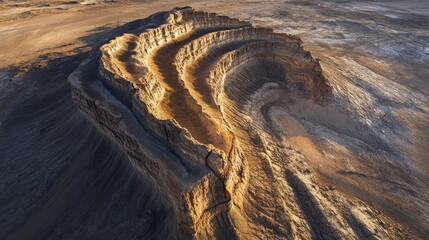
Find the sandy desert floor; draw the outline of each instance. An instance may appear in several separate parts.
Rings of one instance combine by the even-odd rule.
[[[284,173],[291,165],[284,158],[295,158],[307,164],[316,177],[322,195],[330,191],[341,192],[341,197],[327,193],[326,198],[341,202],[345,199],[364,203],[388,223],[408,238],[425,239],[429,230],[429,82],[429,1],[309,1],[253,1],[249,0],[229,1],[93,1],[26,1],[0,0],[0,239],[158,239],[175,238],[170,233],[178,231],[172,207],[164,202],[163,193],[136,169],[126,152],[82,114],[73,100],[68,78],[89,55],[113,38],[131,31],[135,26],[128,23],[158,12],[184,6],[248,21],[256,26],[273,28],[275,32],[297,35],[302,39],[304,48],[318,61],[332,91],[333,100],[328,104],[320,106],[298,94],[271,91],[274,107],[265,109],[260,119],[270,119],[271,134],[264,133],[262,123],[231,112],[229,120],[243,119],[231,127],[242,141],[251,143],[242,147],[250,172],[248,192],[237,214],[237,229],[243,229],[242,233],[235,236],[242,239],[281,238],[288,230],[282,228],[285,211],[274,209],[288,199],[289,193],[281,188],[293,182]],[[266,158],[271,160],[269,168],[256,159]],[[240,79],[239,71],[250,71],[241,67],[231,78]],[[161,69],[162,58],[152,60]],[[172,104],[171,116],[180,108]],[[265,144],[254,143],[253,134]],[[328,239],[317,235],[312,229],[312,238]],[[247,130],[246,125],[255,125],[255,130]],[[332,207],[342,210],[341,206],[333,203]],[[197,69],[189,74],[198,77]]]

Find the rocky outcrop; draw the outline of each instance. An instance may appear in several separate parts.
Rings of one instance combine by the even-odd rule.
[[[332,95],[332,88],[324,76],[319,62],[303,49],[299,37],[274,33],[271,29],[253,27],[249,23],[210,13],[198,12],[186,7],[153,15],[134,31],[115,38],[103,46],[80,66],[69,78],[74,98],[83,113],[126,152],[133,166],[141,172],[161,194],[166,204],[173,209],[175,220],[170,224],[178,224],[177,238],[220,239],[280,238],[353,239],[407,237],[406,229],[364,203],[330,188],[320,182],[299,153],[280,139],[282,128],[275,127],[283,110],[282,105],[299,97],[316,107],[328,104]]]

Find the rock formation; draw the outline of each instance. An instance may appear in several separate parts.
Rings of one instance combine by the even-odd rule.
[[[342,117],[366,137],[378,142],[377,136],[344,112],[335,97],[336,86],[325,77],[319,62],[301,46],[301,41],[297,36],[275,33],[270,29],[254,27],[247,22],[210,13],[194,11],[188,7],[152,15],[131,31],[108,42],[83,62],[69,78],[74,99],[88,119],[125,151],[132,166],[149,181],[162,197],[160,201],[173,210],[169,238],[224,239],[310,239],[385,239],[412,238],[406,228],[361,200],[348,195],[321,181],[293,143],[300,142],[302,148],[314,150],[316,159],[321,154],[311,141],[300,139],[306,132],[296,119],[305,120],[308,126],[317,127],[338,116]],[[335,116],[319,117],[315,112],[328,110]]]

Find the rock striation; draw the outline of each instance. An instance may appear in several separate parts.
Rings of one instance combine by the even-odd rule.
[[[88,119],[125,151],[133,167],[148,180],[161,195],[165,205],[172,209],[171,238],[222,239],[296,239],[378,239],[411,238],[406,228],[364,202],[339,191],[320,180],[303,157],[284,137],[297,128],[294,118],[284,108],[288,103],[301,100],[308,102],[315,109],[332,103],[333,88],[324,76],[319,61],[301,46],[302,42],[298,37],[286,34],[274,33],[271,29],[256,27],[247,22],[211,13],[195,11],[190,8],[179,8],[155,14],[144,20],[130,32],[115,38],[101,47],[79,66],[69,77],[73,98]]]

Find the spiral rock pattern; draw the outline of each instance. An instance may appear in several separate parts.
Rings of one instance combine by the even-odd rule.
[[[333,89],[324,76],[319,62],[303,49],[301,40],[297,36],[275,33],[270,29],[254,27],[247,22],[211,13],[194,11],[188,7],[152,15],[133,30],[108,42],[82,64],[69,78],[74,98],[82,112],[103,132],[124,149],[133,166],[152,183],[162,197],[162,204],[172,209],[170,238],[225,239],[283,239],[366,239],[406,237],[406,232],[401,226],[360,200],[348,196],[320,182],[300,153],[281,140],[285,129],[294,128],[294,121],[285,107],[297,97],[306,101],[316,108],[330,101]]]

